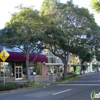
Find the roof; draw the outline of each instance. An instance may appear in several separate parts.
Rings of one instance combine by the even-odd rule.
[[[26,57],[25,59],[24,53],[23,55],[21,52],[12,52],[8,51],[8,52],[10,55],[7,59],[6,61],[26,61]],[[38,56],[35,54],[30,54],[29,61],[31,62],[35,60],[35,62],[46,62],[47,61],[47,57],[45,55],[41,54],[38,55]]]

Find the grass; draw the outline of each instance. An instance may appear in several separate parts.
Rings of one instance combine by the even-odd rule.
[[[76,79],[81,79],[83,77],[81,76],[80,76],[74,73],[67,73],[67,77],[65,78],[62,77],[56,80],[58,82],[71,81],[78,80]]]
[[[37,83],[31,82],[26,85],[29,87],[38,87],[46,85],[42,83]]]
[[[6,81],[5,86],[3,82],[0,82],[0,91],[12,90],[17,88],[19,86],[15,83],[11,82],[7,82]]]
[[[3,82],[0,82],[0,91],[4,91],[18,89],[22,88],[33,87],[35,88],[38,87],[46,85],[42,83],[37,83],[31,82],[22,84],[18,84],[14,82],[7,82],[6,81],[5,86]]]
[[[37,87],[45,86],[45,84],[41,83],[36,83],[32,82],[21,84],[19,84],[11,82],[6,82],[5,86],[3,83],[3,82],[0,81],[0,91],[5,91],[10,90],[23,88],[30,87],[36,88]],[[67,77],[65,80],[63,77],[56,80],[56,82],[58,82],[71,81],[76,80],[81,78],[83,77],[74,73],[67,73]]]

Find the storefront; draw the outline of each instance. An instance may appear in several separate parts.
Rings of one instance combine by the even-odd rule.
[[[26,79],[26,68],[25,63],[26,59],[24,55],[22,53],[18,52],[9,52],[10,56],[8,58],[5,63],[1,61],[0,62],[0,72],[1,70],[0,75],[0,80],[2,80],[4,76],[4,72],[5,70],[5,74],[6,80],[10,81],[11,80],[22,80]],[[37,74],[38,76],[39,74],[42,78],[44,70],[44,66],[43,62],[46,62],[47,61],[47,57],[46,56],[41,54],[37,56],[38,55],[32,54],[30,54],[29,63],[30,61],[30,68],[29,66],[30,71],[30,75],[33,75],[34,70]]]

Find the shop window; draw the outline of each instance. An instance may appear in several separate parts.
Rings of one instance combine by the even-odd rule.
[[[30,62],[30,66],[29,71],[30,69],[30,75],[33,75],[33,72],[36,72],[37,75],[41,75],[42,73],[42,64],[40,63],[34,63]]]
[[[5,72],[5,77],[11,77],[11,69],[12,71],[11,67],[11,63],[7,62],[3,63],[5,62],[1,62],[1,77],[4,77],[4,70]]]
[[[56,58],[54,57],[50,57],[49,59],[50,63],[56,63]]]
[[[20,62],[16,62],[15,65],[18,66],[22,66],[22,63]]]

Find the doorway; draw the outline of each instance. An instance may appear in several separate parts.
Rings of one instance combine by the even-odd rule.
[[[22,79],[23,69],[22,71],[22,66],[16,66],[15,69],[15,80],[18,80]]]

